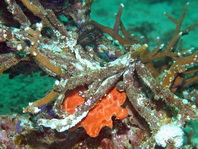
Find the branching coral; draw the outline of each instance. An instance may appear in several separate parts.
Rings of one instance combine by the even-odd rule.
[[[92,137],[98,136],[103,138],[99,140],[111,139],[114,146],[119,147],[115,141],[121,134],[125,142],[121,146],[125,148],[139,147],[144,148],[154,148],[158,145],[163,147],[174,148],[182,146],[183,127],[187,121],[197,119],[198,115],[196,102],[186,100],[177,96],[172,92],[176,92],[178,86],[183,87],[194,83],[198,79],[196,74],[188,78],[181,77],[181,74],[192,74],[197,71],[194,64],[198,63],[197,52],[191,53],[187,51],[181,52],[177,52],[173,49],[177,47],[180,37],[184,36],[198,24],[196,23],[190,26],[185,30],[181,32],[181,27],[189,2],[185,6],[179,21],[166,14],[170,20],[176,24],[176,30],[174,35],[170,41],[166,46],[159,44],[157,48],[152,50],[148,50],[148,44],[140,44],[137,38],[131,37],[120,20],[123,6],[122,3],[116,16],[116,22],[113,30],[89,19],[90,4],[94,1],[90,0],[85,1],[77,0],[72,3],[72,8],[70,3],[67,3],[60,9],[68,12],[59,11],[55,8],[48,9],[47,5],[43,6],[39,0],[21,0],[21,4],[16,0],[5,0],[8,10],[19,23],[20,27],[12,27],[1,24],[0,29],[0,42],[4,42],[11,49],[12,53],[6,54],[0,56],[0,73],[23,61],[35,61],[44,72],[57,79],[53,87],[46,96],[41,99],[29,104],[23,111],[34,114],[33,119],[35,126],[34,131],[50,132],[56,129],[58,134],[67,134],[69,130],[80,127],[84,127],[87,133]],[[62,13],[72,21],[64,24],[58,19],[58,15]],[[118,46],[110,41],[102,32],[108,33],[113,38],[119,41],[120,45]],[[112,130],[108,129],[106,137],[99,133],[103,126],[109,126]],[[163,64],[159,68],[154,68],[155,60],[162,60]],[[164,137],[161,134],[167,131],[175,130],[171,134],[167,133]],[[107,60],[101,59],[101,54],[106,54]],[[92,43],[85,41],[84,38],[89,39],[93,37]],[[117,122],[120,124],[113,126],[117,119],[124,119]],[[18,58],[16,53],[22,53],[24,56]],[[121,133],[119,131],[121,127],[126,127]],[[23,11],[22,7],[26,7],[27,14]],[[124,36],[123,38],[119,33],[119,28]],[[169,61],[163,61],[167,56]],[[25,136],[29,136],[29,131]],[[45,32],[46,29],[51,33]],[[83,29],[87,31],[82,33]],[[42,126],[50,129],[42,128]],[[45,106],[51,109],[44,108]]]

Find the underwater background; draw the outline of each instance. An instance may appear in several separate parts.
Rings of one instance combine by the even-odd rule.
[[[187,1],[185,0],[95,0],[92,5],[91,12],[91,18],[101,24],[112,28],[114,24],[115,20],[115,14],[119,7],[120,3],[124,3],[124,7],[121,19],[124,24],[129,32],[136,35],[146,37],[148,45],[151,47],[155,47],[157,37],[160,37],[162,43],[166,43],[170,38],[171,34],[174,30],[174,24],[162,13],[166,12],[172,15],[176,18],[181,14],[181,9]],[[45,96],[47,91],[51,89],[54,83],[55,79],[46,75],[38,68],[30,69],[34,71],[27,70],[31,67],[31,64],[24,64],[13,67],[0,76],[0,115],[16,113],[22,114],[23,107],[27,106],[29,102],[32,102]],[[198,4],[197,0],[191,0],[189,8],[188,8],[186,17],[183,24],[184,28],[190,24],[198,21]],[[198,26],[194,30],[189,33],[190,34],[182,38],[183,40],[182,49],[186,49],[190,47],[195,47],[195,49],[198,49]],[[192,136],[192,143],[198,146],[198,121],[190,121],[184,130],[188,131],[197,132],[197,133]],[[193,87],[197,87],[198,81]]]

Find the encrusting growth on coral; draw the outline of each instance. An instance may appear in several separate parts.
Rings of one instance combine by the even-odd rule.
[[[120,92],[115,88],[109,92],[107,96],[103,97],[101,101],[100,101],[95,105],[93,109],[91,109],[86,117],[80,123],[75,126],[75,128],[80,127],[84,127],[88,135],[92,136],[91,137],[97,137],[101,129],[105,126],[107,126],[111,128],[113,127],[112,119],[112,116],[116,116],[116,119],[123,119],[127,117],[128,115],[127,109],[121,108],[120,105],[122,105],[124,102],[126,98],[126,96],[124,92]],[[65,111],[69,113],[67,114],[72,114],[75,112],[75,108],[79,105],[80,105],[84,102],[84,98],[79,95],[78,94],[78,90],[73,90],[75,91],[71,91],[64,100],[63,105],[63,111]]]
[[[198,80],[197,73],[198,53],[191,50],[181,50],[179,45],[181,37],[187,34],[196,27],[198,23],[191,25],[185,29],[181,30],[182,25],[189,3],[184,6],[181,17],[177,20],[168,14],[164,14],[177,26],[173,36],[167,44],[161,44],[160,39],[157,47],[152,49],[138,37],[132,36],[127,30],[121,20],[121,16],[124,6],[122,3],[116,15],[116,20],[113,29],[102,25],[90,19],[90,7],[94,0],[56,1],[24,0],[4,0],[5,9],[12,15],[13,19],[19,23],[11,26],[2,23],[0,26],[0,42],[6,45],[10,52],[1,54],[0,57],[0,74],[10,70],[9,68],[25,61],[32,62],[37,65],[48,75],[55,78],[56,80],[52,88],[45,97],[39,99],[23,109],[23,113],[30,113],[30,119],[23,122],[19,122],[18,127],[21,129],[15,137],[15,143],[20,147],[35,147],[34,141],[37,148],[41,147],[52,148],[54,143],[66,142],[68,148],[91,148],[102,148],[107,145],[110,148],[134,148],[139,147],[144,149],[159,146],[166,148],[180,148],[183,144],[183,128],[188,120],[198,120],[197,99],[193,100],[195,90],[187,95],[192,99],[187,100],[175,94],[182,90],[188,92],[186,86],[194,86]],[[67,17],[69,21],[63,21],[58,17],[62,15]],[[35,140],[31,142],[32,136]],[[161,65],[156,65],[159,61]],[[108,38],[110,35],[113,39]],[[115,40],[119,42],[111,42]]]

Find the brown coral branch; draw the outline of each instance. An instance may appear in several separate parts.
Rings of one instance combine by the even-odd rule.
[[[58,92],[52,90],[52,91],[49,92],[46,96],[41,99],[34,102],[35,103],[29,103],[31,104],[27,107],[23,109],[24,114],[25,113],[27,112],[34,113],[38,113],[39,111],[38,107],[42,106],[43,105],[48,103],[54,99],[58,96]]]
[[[42,19],[42,23],[43,22],[45,26],[47,26],[53,29],[54,29],[53,25],[52,25],[47,17],[48,14],[47,13],[44,8],[40,3],[38,0],[32,0],[34,1],[30,0],[21,0],[22,3],[36,16],[37,16]]]
[[[30,34],[29,38],[31,39],[32,44],[30,48],[30,51],[31,53],[34,57],[39,63],[39,66],[40,64],[42,68],[43,67],[45,71],[46,68],[57,75],[61,75],[62,73],[62,71],[60,67],[55,65],[51,62],[37,50],[39,40],[40,36],[40,33],[41,29],[39,29],[35,31],[33,29],[29,28],[25,30]]]
[[[182,37],[184,35],[188,34],[189,32],[190,31],[195,28],[198,24],[198,23],[195,23],[191,25],[186,29],[183,31],[181,31],[182,24],[184,19],[186,15],[187,9],[189,5],[189,3],[188,1],[182,10],[182,13],[179,19],[177,20],[172,17],[166,13],[165,14],[176,26],[176,28],[173,36],[168,45],[166,46],[165,51],[166,52],[171,52],[177,45],[177,43],[181,36]]]
[[[173,81],[178,73],[182,73],[186,71],[186,68],[184,68],[188,65],[192,64],[193,63],[197,63],[198,61],[198,57],[197,59],[198,53],[198,52],[194,53],[193,55],[186,57],[183,58],[179,60],[174,63],[173,64],[168,71],[167,71],[162,84],[163,87],[168,88],[170,87]]]
[[[185,87],[197,81],[198,81],[198,75],[197,75],[195,76],[194,76],[190,78],[186,79],[184,84],[182,84],[182,87]]]
[[[173,22],[176,26],[176,27],[175,31],[174,36],[178,34],[180,31],[180,29],[182,25],[184,19],[186,15],[187,9],[189,5],[189,3],[188,1],[184,7],[183,7],[181,16],[180,17],[178,20],[169,15],[170,14],[164,13],[165,16],[167,16],[167,18]]]
[[[155,116],[157,115],[157,111],[154,109],[152,107],[153,104],[150,101],[144,94],[142,94],[141,90],[136,87],[136,84],[133,75],[134,75],[133,72],[135,71],[135,67],[133,65],[130,69],[129,67],[129,71],[126,71],[124,75],[124,81],[127,85],[126,92],[127,96],[132,104],[134,105],[134,107],[143,118],[146,119],[146,120],[151,128],[152,132],[153,131],[159,128],[160,121],[159,117]],[[148,108],[145,108],[146,107]],[[152,109],[154,110],[151,110]]]
[[[140,55],[141,61],[145,63],[151,62],[151,61],[162,58],[167,57],[171,57],[172,58],[178,55],[177,53],[170,53],[172,52],[168,53],[162,52],[158,53],[155,55],[151,55],[149,51],[147,49],[145,52]]]
[[[8,7],[7,7],[10,12],[11,13],[13,14],[15,19],[23,26],[25,27],[26,26],[30,26],[30,22],[29,20],[18,5],[17,5],[15,0],[8,0],[10,1],[6,1],[8,5]]]
[[[112,29],[109,27],[104,26],[94,21],[91,21],[95,24],[105,33],[109,34],[110,36],[116,40],[118,40],[120,44],[124,45],[122,46],[127,45],[131,45],[131,41],[128,39],[119,35],[118,30],[119,32],[119,28],[122,25],[122,28],[123,29],[123,25],[122,23],[121,22],[121,16],[122,10],[124,6],[125,5],[121,4],[118,11],[116,15],[116,19],[113,29]],[[127,30],[124,30],[122,31],[126,31]],[[125,32],[125,34],[126,36],[126,32]]]
[[[157,78],[159,74],[159,73],[154,66],[150,63],[147,63],[145,64],[146,66],[149,70],[154,78]]]
[[[173,49],[174,51],[174,47],[179,38],[183,35],[183,32],[178,32],[180,33],[175,34],[175,36],[173,36],[173,37],[165,48],[165,52],[168,53],[170,53]]]
[[[39,15],[44,14],[42,12],[44,8],[43,7],[42,8],[40,4],[39,6],[34,4],[35,1],[29,0],[21,0],[21,1],[31,12],[37,16],[41,16]]]
[[[156,81],[148,70],[143,64],[139,63],[137,63],[136,68],[137,72],[143,81],[152,91],[156,95],[153,97],[157,100],[161,99],[165,101],[168,105],[171,105],[179,109],[179,114],[181,114],[183,116],[181,120],[180,120],[182,125],[186,121],[188,121],[188,117],[191,117],[192,119],[196,119],[198,118],[198,114],[196,108],[196,106],[190,103],[183,103],[181,99],[175,95],[168,89],[163,87],[163,86],[156,82]]]
[[[67,36],[66,28],[64,27],[63,23],[59,21],[53,11],[49,9],[44,9],[44,8],[40,3],[38,0],[35,0],[33,3],[28,0],[26,1],[27,0],[22,0],[23,4],[35,15],[41,18],[44,24],[45,25],[51,27],[52,29],[56,29],[60,31],[59,32],[64,36]],[[35,3],[37,4],[34,4]]]
[[[131,42],[127,39],[118,34],[115,34],[113,29],[112,29],[109,27],[104,26],[94,21],[91,21],[100,28],[103,32],[108,34],[116,40],[119,41],[120,44],[125,45],[130,45]]]
[[[118,35],[119,28],[120,26],[120,22],[121,18],[122,10],[124,6],[125,5],[121,4],[120,5],[119,9],[116,15],[116,21],[114,25],[113,30],[114,35],[112,36],[113,38],[117,35]]]
[[[0,75],[6,70],[13,66],[18,64],[20,61],[20,60],[16,58],[16,55],[12,53],[7,53],[9,54],[4,54],[0,55]]]
[[[46,9],[48,10],[45,10],[47,14],[47,16],[50,20],[50,21],[55,28],[64,36],[67,37],[68,35],[66,29],[62,23],[58,20],[56,16],[52,10]]]

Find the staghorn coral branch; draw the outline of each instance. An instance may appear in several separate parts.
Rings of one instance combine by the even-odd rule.
[[[190,26],[186,29],[182,31],[181,32],[181,27],[186,14],[187,9],[189,4],[189,2],[187,2],[182,11],[182,13],[179,19],[177,20],[173,18],[173,17],[166,13],[165,14],[172,22],[176,24],[176,27],[175,32],[172,38],[166,46],[165,45],[164,52],[160,52],[162,49],[161,44],[157,49],[150,52],[147,50],[143,52],[140,56],[142,62],[144,63],[148,63],[154,60],[159,59],[165,57],[170,57],[174,59],[177,59],[179,55],[179,53],[174,53],[171,51],[175,50],[177,45],[178,41],[182,36],[187,34],[198,25],[198,23],[195,23]],[[157,74],[158,73],[154,73],[156,77]],[[153,71],[155,71],[152,68],[150,69]],[[157,72],[156,70],[155,72]]]
[[[184,36],[186,34],[187,34],[197,26],[198,26],[198,22],[195,23],[191,25],[186,29],[183,31]]]
[[[187,9],[189,7],[189,3],[188,1],[184,7],[183,7],[181,16],[177,22],[176,27],[175,34],[179,33],[180,31],[180,29],[182,25],[184,19],[186,15]]]
[[[62,23],[58,20],[56,16],[53,12],[53,11],[48,9],[46,10],[47,16],[49,19],[51,23],[61,34],[62,35],[66,37],[68,36],[68,34],[65,27],[64,27],[63,23]]]
[[[185,87],[197,81],[198,81],[198,75],[197,75],[195,76],[194,76],[190,78],[186,79],[184,84],[182,84],[182,87]]]
[[[198,72],[198,67],[197,69],[189,70],[185,72],[185,75],[188,75],[193,74],[197,72]]]
[[[122,29],[124,28],[123,23],[122,25],[120,18],[121,20],[121,16],[122,10],[124,6],[125,5],[121,4],[118,11],[116,15],[116,19],[113,29],[110,28],[102,25],[94,21],[90,21],[92,22],[96,25],[104,32],[108,34],[113,38],[116,40],[118,40],[120,44],[124,45],[122,46],[126,45],[130,45],[131,43],[132,42],[128,39],[119,35],[118,30],[119,32],[119,27],[122,26]],[[122,30],[125,32],[125,34],[126,36],[126,30]]]
[[[165,53],[170,53],[173,49],[174,51],[174,46],[175,46],[177,42],[183,34],[183,32],[178,32],[180,33],[175,34],[168,44],[165,48]]]
[[[166,57],[171,57],[172,58],[178,56],[178,54],[176,53],[170,53],[172,52],[168,53],[162,52],[163,53],[158,53],[154,55],[151,55],[152,53],[151,54],[147,51],[149,50],[147,50],[140,55],[141,60],[143,63],[147,63],[152,61],[158,59]]]
[[[52,91],[49,92],[46,96],[41,99],[34,102],[35,103],[30,103],[29,106],[23,109],[23,112],[26,113],[28,112],[36,114],[36,112],[37,114],[40,110],[37,108],[43,105],[48,103],[54,99],[58,96],[58,92],[52,90]]]
[[[42,19],[42,21],[44,25],[49,27],[53,29],[55,29],[53,25],[50,21],[51,18],[49,17],[52,15],[48,15],[48,13],[47,12],[38,0],[21,0],[22,3],[36,16]],[[53,16],[52,20],[54,18]],[[57,19],[56,21],[58,21]]]
[[[120,44],[125,45],[130,45],[131,42],[127,39],[123,37],[118,34],[114,34],[114,30],[109,27],[104,26],[94,21],[90,21],[92,22],[100,28],[103,32],[108,34],[116,40],[118,40]]]
[[[114,35],[112,36],[113,38],[120,33],[117,32],[119,31],[120,23],[121,18],[122,10],[124,6],[125,5],[121,4],[120,5],[119,9],[116,15],[116,21],[114,25],[113,30]]]
[[[7,53],[9,54],[4,54],[0,55],[0,75],[6,70],[12,67],[13,66],[17,65],[18,63],[24,59],[26,58],[21,59],[17,59],[15,54],[11,53]]]
[[[183,58],[179,60],[174,63],[173,64],[168,71],[167,71],[165,76],[163,80],[162,86],[166,88],[170,88],[171,85],[173,81],[178,73],[182,73],[186,71],[186,67],[185,69],[186,66],[191,64],[193,63],[197,63],[198,61],[198,52],[194,53],[193,55],[186,57]]]
[[[47,69],[47,70],[51,71],[51,72],[56,74],[57,75],[61,75],[62,73],[62,71],[60,67],[55,65],[52,63],[44,56],[37,50],[36,50],[34,46],[32,46],[30,50],[31,50],[31,54],[33,55],[36,60],[37,61],[38,61],[40,66],[45,70]]]
[[[157,111],[156,110],[152,108],[152,104],[149,99],[148,100],[144,94],[142,94],[141,90],[136,87],[134,77],[135,66],[131,66],[123,75],[124,81],[125,82],[127,86],[126,91],[127,96],[129,99],[132,104],[133,102],[133,104],[135,108],[140,114],[148,123],[152,131],[153,131],[157,130],[160,126],[161,125],[159,117],[155,116],[157,115]],[[148,108],[145,108],[146,107]],[[152,109],[154,110],[151,110]]]
[[[122,33],[126,39],[130,40],[131,43],[128,45],[125,44],[125,49],[128,48],[126,47],[132,45],[130,44],[135,44],[139,43],[138,40],[143,38],[141,37],[136,37],[129,33],[126,29],[124,25],[120,19],[120,29]]]
[[[146,44],[142,45],[138,44],[134,44],[133,46],[132,44],[130,49],[132,53],[131,52],[131,56],[133,59],[137,59],[140,55],[141,57],[141,54],[145,52],[146,50],[147,52],[148,45]]]
[[[186,15],[187,9],[189,5],[189,3],[188,1],[184,7],[183,6],[181,17],[177,20],[173,18],[173,17],[166,13],[163,14],[169,18],[167,19],[169,19],[176,25],[176,29],[174,35],[176,35],[180,32],[183,21]]]
[[[159,76],[159,73],[151,63],[147,63],[145,64],[146,66],[149,70],[154,78],[158,78],[156,77]]]
[[[53,73],[55,73],[57,75],[61,75],[62,73],[62,71],[60,67],[55,65],[51,62],[37,50],[38,45],[40,36],[41,34],[40,35],[41,28],[38,27],[36,31],[34,31],[34,30],[30,28],[26,28],[26,30],[30,35],[29,37],[32,43],[31,47],[30,48],[31,55],[35,56],[34,57],[44,70],[46,70],[46,68]],[[41,23],[40,25],[42,26]]]
[[[8,7],[7,7],[9,11],[13,14],[15,19],[23,26],[25,27],[26,26],[30,26],[30,22],[29,20],[18,5],[17,5],[15,0],[6,0],[6,1],[8,5]]]
[[[179,114],[181,114],[183,116],[181,120],[180,118],[180,123],[183,124],[186,120],[187,122],[190,116],[192,119],[196,119],[198,118],[198,114],[196,108],[196,106],[190,103],[183,103],[181,99],[175,95],[168,89],[163,87],[163,86],[156,82],[156,81],[151,74],[147,69],[142,63],[138,63],[137,62],[136,67],[137,72],[143,81],[152,91],[156,95],[153,97],[157,100],[161,99],[165,101],[167,104],[175,107],[179,109]],[[152,81],[152,85],[151,83]]]
[[[188,34],[189,32],[190,31],[195,28],[198,24],[198,23],[195,23],[191,25],[186,29],[182,31],[181,30],[182,24],[184,19],[186,15],[187,9],[189,5],[189,3],[188,1],[182,10],[182,13],[179,19],[177,20],[172,17],[166,13],[165,14],[176,26],[176,28],[173,36],[168,45],[166,46],[165,51],[166,52],[171,52],[174,48],[175,46],[176,48],[177,43],[181,36],[182,37],[184,35]]]
[[[35,0],[21,0],[22,3],[35,15],[40,17],[41,13],[42,14],[44,13],[42,12],[44,9],[40,4],[39,6],[34,4],[35,2]]]
[[[167,13],[165,11],[164,15],[175,24],[177,25],[177,20]]]

